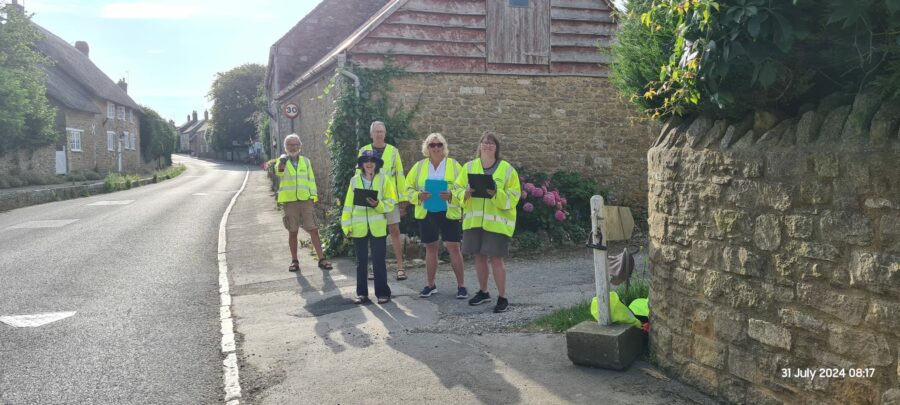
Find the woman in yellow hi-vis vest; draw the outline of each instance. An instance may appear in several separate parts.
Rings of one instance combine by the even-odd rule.
[[[275,173],[279,180],[279,188],[277,196],[277,202],[283,205],[283,223],[289,234],[289,248],[291,252],[292,260],[288,271],[295,272],[299,271],[299,262],[297,254],[298,242],[298,232],[301,227],[308,233],[318,258],[318,267],[324,270],[332,270],[332,265],[325,258],[316,224],[314,210],[314,203],[318,200],[316,183],[312,167],[308,158],[300,155],[302,143],[298,134],[290,134],[284,140],[284,149],[287,153],[278,159]]]
[[[480,289],[468,303],[472,306],[490,302],[491,298],[487,290],[489,259],[498,292],[498,298],[494,309],[494,313],[505,312],[509,306],[506,296],[506,270],[503,258],[508,255],[509,241],[515,231],[516,209],[521,193],[518,175],[512,165],[500,158],[500,142],[493,133],[486,132],[479,141],[476,159],[465,164],[462,171],[456,180],[458,199],[463,202],[463,227],[462,250],[463,254],[474,254],[476,272]],[[495,188],[486,190],[489,198],[474,197],[468,178],[468,174],[486,174],[492,177]]]
[[[370,248],[373,263],[375,294],[380,305],[391,300],[391,291],[388,285],[385,260],[387,227],[386,213],[393,211],[397,198],[393,181],[378,172],[384,161],[370,151],[365,151],[358,159],[358,166],[362,172],[353,177],[349,185],[344,203],[341,221],[342,228],[345,234],[354,240],[357,263],[356,271],[357,279],[356,297],[353,303],[362,304],[370,302],[368,295],[367,267]],[[360,198],[354,198],[357,188],[362,195],[365,190],[375,191],[375,197],[366,197],[362,202]]]
[[[418,221],[421,239],[426,248],[426,285],[418,296],[426,298],[437,292],[435,281],[438,264],[438,240],[440,236],[450,256],[451,266],[458,282],[456,299],[464,299],[469,296],[464,282],[464,268],[460,245],[462,231],[461,224],[461,202],[452,195],[457,175],[462,172],[461,165],[455,160],[449,157],[449,146],[445,138],[439,133],[432,133],[426,137],[422,145],[422,152],[425,158],[413,165],[406,177],[406,194],[409,202],[415,205],[415,217]],[[437,185],[446,185],[445,190],[435,197],[427,189],[426,185],[428,180]],[[444,202],[438,201],[434,204],[425,202],[434,197],[438,198]]]
[[[404,192],[405,186],[405,177],[403,165],[398,148],[385,142],[387,132],[385,124],[380,121],[373,121],[370,126],[370,136],[373,143],[363,146],[359,151],[359,157],[366,151],[371,151],[384,162],[380,172],[391,182],[398,194],[398,202],[393,211],[385,213],[395,257],[397,261],[397,280],[404,280],[408,278],[404,268],[402,246],[400,238],[400,230],[401,212],[404,212],[408,203]]]

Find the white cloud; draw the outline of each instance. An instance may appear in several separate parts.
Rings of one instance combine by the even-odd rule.
[[[201,14],[201,8],[193,5],[185,5],[158,3],[139,2],[133,3],[115,3],[104,6],[101,11],[102,18],[117,19],[184,19],[196,16]]]
[[[270,20],[275,18],[274,14],[268,10],[271,6],[267,0],[257,0],[249,10],[245,0],[200,0],[184,4],[184,2],[127,2],[112,3],[103,7],[101,11],[102,17],[112,19],[184,19],[196,17],[229,17],[256,20]]]

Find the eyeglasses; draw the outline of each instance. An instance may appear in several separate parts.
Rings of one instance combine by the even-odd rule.
[[[442,143],[430,143],[429,142],[428,147],[433,148],[441,148],[445,145]]]

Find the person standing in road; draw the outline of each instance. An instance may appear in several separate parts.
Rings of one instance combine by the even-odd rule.
[[[464,219],[463,224],[462,253],[473,254],[475,258],[475,267],[480,289],[469,301],[470,306],[492,302],[487,289],[489,261],[498,291],[497,301],[494,309],[494,313],[505,312],[508,308],[508,301],[506,297],[506,270],[504,259],[508,254],[509,241],[515,231],[516,209],[521,193],[519,177],[512,165],[500,158],[500,142],[492,132],[486,132],[479,141],[475,160],[466,163],[456,180],[457,199],[463,202]],[[486,190],[490,198],[473,197],[474,190],[469,186],[468,174],[486,174],[491,176],[496,188]]]
[[[387,225],[386,213],[393,211],[396,197],[393,180],[378,172],[384,162],[371,151],[364,151],[358,159],[357,165],[361,172],[352,178],[348,187],[341,218],[342,231],[354,241],[357,264],[356,270],[357,280],[356,297],[353,301],[357,304],[369,303],[368,293],[367,268],[370,249],[373,263],[375,292],[379,304],[388,303],[391,298],[391,291],[388,285],[385,260]],[[374,190],[377,194],[377,198],[368,197],[364,206],[354,204],[354,189]]]
[[[405,177],[402,161],[398,149],[392,145],[384,143],[387,133],[385,124],[380,121],[373,121],[370,126],[370,134],[372,143],[361,148],[357,156],[361,156],[366,151],[371,151],[384,162],[380,172],[393,183],[392,185],[399,195],[397,203],[393,211],[386,213],[387,223],[393,249],[397,262],[396,276],[397,280],[404,280],[408,278],[404,268],[402,247],[400,239],[400,228],[401,212],[405,211],[408,204],[404,191],[405,187]]]
[[[415,217],[418,221],[422,243],[426,246],[426,285],[420,293],[420,297],[429,297],[438,291],[435,282],[438,265],[438,237],[442,239],[450,256],[451,266],[457,281],[457,299],[464,299],[469,296],[464,282],[464,266],[460,246],[462,230],[461,223],[461,203],[452,193],[457,175],[462,171],[461,165],[455,160],[449,157],[449,145],[441,133],[432,133],[426,137],[422,145],[422,153],[426,158],[419,161],[412,166],[406,177],[406,186],[408,201],[415,206]],[[441,191],[439,198],[447,203],[446,211],[429,212],[425,207],[425,201],[433,197],[426,189],[426,180],[439,180],[446,181],[448,185],[447,191]]]
[[[279,180],[279,189],[277,195],[277,202],[283,206],[283,223],[289,234],[289,248],[291,252],[292,260],[288,270],[293,273],[299,271],[299,262],[297,254],[298,242],[298,232],[301,227],[310,235],[311,242],[317,254],[319,268],[325,270],[332,270],[332,264],[326,260],[317,228],[314,210],[314,203],[318,201],[317,189],[313,169],[308,158],[300,155],[302,144],[299,136],[295,133],[287,136],[284,140],[284,149],[287,153],[279,157],[275,173]]]

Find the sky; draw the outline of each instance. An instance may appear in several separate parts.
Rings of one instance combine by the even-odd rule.
[[[180,125],[194,109],[202,118],[204,110],[212,107],[207,95],[217,72],[223,72],[246,63],[267,64],[269,47],[318,4],[321,0],[154,0],[150,1],[110,0],[19,0],[36,23],[70,43],[81,40],[89,43],[91,60],[114,81],[126,77],[129,95],[138,103],[156,110],[162,116]],[[6,4],[12,0],[0,0]]]

